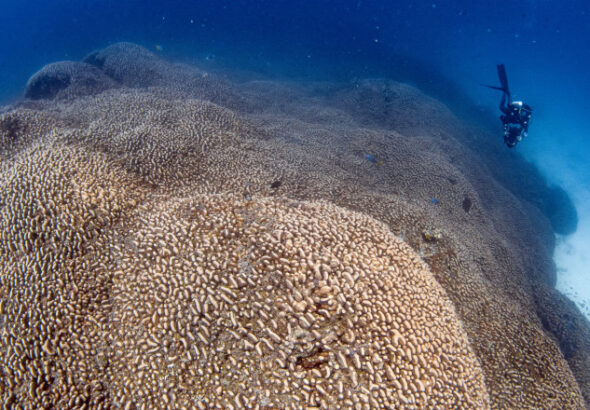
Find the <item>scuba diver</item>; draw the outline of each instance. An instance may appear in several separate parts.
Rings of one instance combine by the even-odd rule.
[[[508,147],[512,148],[525,137],[528,135],[528,127],[532,113],[532,109],[529,105],[525,104],[521,101],[510,101],[510,95],[504,92],[500,105],[500,110],[505,114],[499,117],[503,123],[504,131],[504,141]],[[505,103],[508,95],[508,104]]]
[[[527,104],[525,104],[521,101],[512,101],[509,89],[505,68],[503,64],[497,66],[501,87],[491,86],[486,87],[503,91],[502,98],[500,104],[500,110],[504,113],[500,117],[503,124],[504,132],[504,141],[509,148],[513,147],[525,137],[528,135],[528,128],[530,123],[532,112],[532,108]]]

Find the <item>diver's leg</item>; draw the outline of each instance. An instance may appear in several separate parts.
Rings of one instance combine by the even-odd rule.
[[[518,142],[522,141],[526,133],[523,127],[520,127],[519,131],[516,138]]]
[[[509,103],[511,101],[511,97],[505,68],[504,64],[499,64],[498,66],[497,64],[497,69],[499,78],[502,88],[507,96],[508,97],[508,101]]]

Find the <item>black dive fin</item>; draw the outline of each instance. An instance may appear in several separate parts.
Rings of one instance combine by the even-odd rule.
[[[505,68],[504,64],[500,64],[498,65],[497,66],[498,76],[501,84],[501,88],[496,88],[502,90],[508,94],[509,96],[510,94],[507,77]]]
[[[504,91],[506,90],[502,87],[494,86],[489,85],[481,84],[482,86],[497,90]]]

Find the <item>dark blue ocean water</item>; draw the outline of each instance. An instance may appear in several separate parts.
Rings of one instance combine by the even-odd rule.
[[[355,77],[388,76],[413,83],[459,110],[463,104],[466,112],[498,110],[499,92],[480,87],[482,83],[497,83],[496,63],[505,63],[514,97],[530,103],[536,109],[528,138],[516,148],[537,164],[550,181],[561,184],[573,198],[580,216],[578,232],[561,240],[555,256],[560,272],[558,287],[579,298],[590,299],[590,209],[590,46],[590,4],[587,0],[451,1],[316,0],[312,1],[256,0],[224,1],[54,0],[0,1],[0,101],[9,102],[19,98],[30,75],[49,62],[68,59],[79,60],[91,51],[118,41],[131,41],[142,45],[167,58],[214,66],[247,69],[278,77],[348,79]],[[502,144],[500,125],[498,121],[498,144]]]

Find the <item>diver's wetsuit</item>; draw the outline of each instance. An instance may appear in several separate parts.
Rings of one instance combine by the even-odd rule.
[[[527,136],[529,123],[530,121],[532,111],[531,107],[526,104],[510,102],[506,105],[507,93],[504,92],[500,104],[500,109],[504,114],[499,118],[502,120],[504,128],[504,142],[511,148],[515,146],[523,138]],[[510,96],[508,94],[508,100],[510,100]]]

